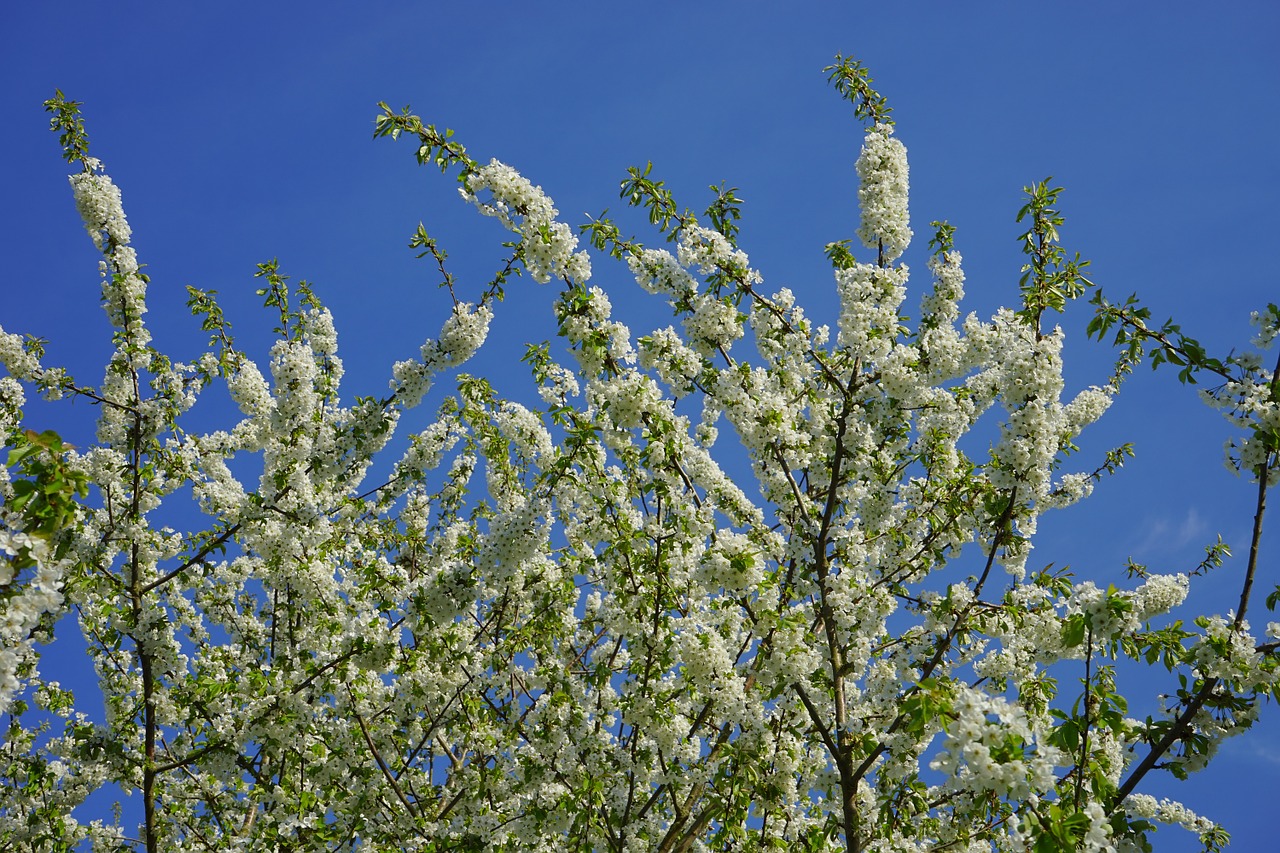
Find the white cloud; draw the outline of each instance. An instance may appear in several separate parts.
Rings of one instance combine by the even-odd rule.
[[[1172,551],[1178,551],[1192,545],[1203,547],[1211,543],[1212,537],[1209,533],[1207,523],[1196,507],[1190,507],[1181,519],[1165,517],[1147,521],[1144,525],[1144,532],[1140,540],[1130,548],[1135,559],[1143,560],[1152,557],[1165,555]]]
[[[1233,761],[1239,762],[1253,760],[1271,765],[1280,766],[1280,738],[1262,736],[1261,732],[1255,730],[1246,734],[1244,738],[1234,738],[1225,742],[1222,747],[1222,752],[1230,756]]]

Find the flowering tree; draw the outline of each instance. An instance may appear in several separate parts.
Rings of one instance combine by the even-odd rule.
[[[675,249],[646,247],[603,216],[579,230],[599,253],[625,262],[640,288],[668,301],[679,323],[635,339],[591,280],[590,256],[545,194],[508,165],[475,161],[450,134],[382,105],[375,136],[412,139],[418,161],[458,175],[462,197],[513,233],[501,272],[455,307],[416,360],[394,364],[389,394],[342,401],[334,320],[306,283],[292,287],[273,261],[257,269],[278,336],[265,372],[237,347],[214,293],[189,288],[189,304],[211,344],[193,364],[175,362],[154,347],[144,319],[146,286],[117,188],[90,154],[78,106],[59,94],[47,104],[73,174],[74,199],[102,259],[102,296],[115,349],[96,387],[43,364],[39,339],[0,332],[0,423],[10,455],[0,486],[0,707],[8,716],[1,761],[0,846],[7,850],[471,850],[1144,851],[1157,824],[1181,824],[1217,850],[1227,834],[1181,805],[1140,793],[1157,770],[1181,777],[1205,765],[1223,739],[1248,727],[1275,680],[1278,624],[1258,641],[1247,626],[1265,499],[1280,464],[1280,388],[1255,351],[1215,360],[1175,325],[1153,326],[1141,305],[1095,296],[1094,335],[1114,336],[1119,358],[1107,381],[1063,401],[1062,333],[1047,320],[1089,289],[1085,261],[1061,248],[1057,186],[1027,188],[1020,307],[960,320],[964,278],[951,226],[933,222],[931,276],[913,325],[907,318],[908,164],[885,102],[860,64],[838,56],[829,78],[868,126],[859,158],[859,238],[828,245],[841,310],[830,326],[814,323],[786,289],[770,293],[736,241],[741,200],[722,187],[701,218],[681,207],[649,168],[631,170],[621,190]],[[1254,533],[1234,613],[1172,621],[1194,578],[1133,570],[1132,589],[1105,588],[1029,562],[1039,516],[1082,499],[1126,457],[1122,446],[1079,472],[1063,471],[1075,437],[1103,414],[1132,366],[1150,357],[1216,383],[1206,397],[1243,430],[1228,461],[1257,486]],[[531,345],[525,360],[542,393],[540,409],[500,398],[486,380],[457,371],[480,347],[511,274],[559,286],[554,318],[567,346]],[[73,612],[89,645],[107,707],[106,726],[90,723],[70,692],[38,670],[40,646]],[[85,397],[99,405],[97,445],[82,451],[26,427],[22,409],[29,386],[50,398]],[[366,477],[403,415],[442,379],[453,389],[381,483]],[[1129,719],[1118,662],[1164,667],[1178,684],[1162,711]],[[76,819],[77,807],[103,787],[141,798],[140,826]],[[244,416],[230,431],[204,431],[188,417],[199,393],[222,382]],[[731,479],[715,447],[724,421],[750,463]],[[191,489],[205,525],[177,530],[171,509]],[[452,294],[445,253],[420,225],[411,245],[436,261]],[[1258,315],[1258,350],[1274,341],[1280,308]],[[979,454],[964,439],[982,422],[997,438]],[[1226,555],[1217,545],[1191,576],[1207,573]]]

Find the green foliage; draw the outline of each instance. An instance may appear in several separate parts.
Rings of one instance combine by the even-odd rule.
[[[1066,219],[1055,206],[1063,188],[1050,185],[1051,177],[1023,189],[1028,201],[1018,210],[1016,221],[1029,220],[1028,229],[1018,237],[1029,260],[1022,268],[1019,283],[1023,298],[1023,310],[1019,313],[1029,324],[1038,329],[1043,312],[1048,309],[1062,313],[1068,301],[1081,295],[1094,284],[1082,272],[1091,264],[1077,253],[1070,260],[1059,242],[1059,230]]]
[[[857,261],[851,250],[852,239],[829,242],[824,248],[824,253],[835,270],[854,268]]]
[[[741,207],[744,201],[736,195],[737,187],[725,189],[723,182],[718,186],[710,184],[709,189],[716,194],[716,198],[704,213],[713,228],[724,236],[732,245],[736,245],[736,236],[740,229],[737,223],[741,218]]]
[[[23,531],[51,548],[56,557],[66,545],[59,541],[59,535],[72,525],[79,512],[79,500],[88,495],[87,478],[83,472],[68,465],[64,456],[69,448],[55,432],[48,430],[39,433],[29,429],[12,432],[6,443],[10,449],[7,461],[13,493],[7,507],[21,517]],[[36,563],[30,545],[21,548],[13,559],[16,569],[28,568]]]
[[[935,220],[930,223],[931,227],[935,229],[935,233],[930,239],[929,245],[936,256],[941,256],[954,249],[954,237],[956,228],[947,222]]]
[[[1167,363],[1180,368],[1178,375],[1179,381],[1185,384],[1196,384],[1198,374],[1207,372],[1222,378],[1230,378],[1229,362],[1208,356],[1205,348],[1199,341],[1184,334],[1180,325],[1168,319],[1156,329],[1150,326],[1150,309],[1140,304],[1136,295],[1131,295],[1120,305],[1111,303],[1099,289],[1090,301],[1097,309],[1086,330],[1090,336],[1102,341],[1114,327],[1113,345],[1121,351],[1129,363],[1139,363],[1145,357],[1149,360],[1153,369]]]
[[[626,199],[631,206],[639,206],[647,210],[649,222],[665,235],[669,242],[677,239],[684,224],[690,220],[691,215],[687,209],[682,212],[678,209],[671,191],[665,187],[665,181],[654,181],[650,176],[654,165],[650,160],[643,169],[633,166],[627,168],[628,177],[621,182],[620,197]],[[726,207],[723,213],[730,222],[738,217],[727,212],[734,207]],[[671,227],[674,220],[676,227]],[[732,196],[733,190],[728,194]]]
[[[419,165],[434,163],[444,172],[455,167],[461,167],[458,179],[460,183],[465,183],[466,178],[476,170],[478,163],[467,156],[465,147],[453,139],[453,130],[438,131],[434,125],[423,125],[418,117],[411,114],[408,105],[397,115],[385,102],[379,102],[378,107],[383,111],[375,120],[374,138],[388,137],[397,140],[403,132],[418,137],[419,145],[416,155]]]
[[[871,87],[873,80],[867,69],[859,60],[837,53],[834,64],[825,67],[822,72],[828,74],[828,82],[833,85],[842,97],[854,104],[856,117],[872,124],[881,123],[892,125],[893,121],[889,116],[893,109],[887,105],[887,100]]]
[[[88,155],[89,142],[85,129],[83,118],[80,114],[81,102],[67,100],[60,90],[55,90],[55,96],[44,102],[45,111],[51,113],[50,129],[59,133],[59,142],[63,149],[64,159],[68,162],[83,162]]]

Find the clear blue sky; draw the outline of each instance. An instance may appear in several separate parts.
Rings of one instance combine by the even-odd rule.
[[[741,243],[771,286],[790,286],[813,314],[835,304],[823,244],[854,235],[858,126],[819,71],[839,51],[865,60],[890,103],[911,159],[913,225],[923,236],[931,219],[950,219],[966,262],[970,308],[983,315],[1015,299],[1019,262],[1014,219],[1022,186],[1052,174],[1064,186],[1065,244],[1093,260],[1093,278],[1115,297],[1139,291],[1160,320],[1171,314],[1219,354],[1249,339],[1248,312],[1278,298],[1274,201],[1280,189],[1280,6],[1272,2],[1042,3],[335,3],[106,4],[10,3],[0,15],[0,245],[6,259],[0,326],[50,338],[50,360],[95,383],[109,347],[92,246],[80,228],[56,142],[40,106],[56,87],[83,103],[93,150],[121,187],[140,257],[153,276],[151,322],[160,345],[189,358],[203,341],[184,309],[186,283],[219,290],[245,341],[270,326],[253,308],[253,265],[277,256],[285,273],[312,281],[337,318],[350,395],[382,392],[393,360],[409,357],[439,325],[443,301],[430,270],[404,247],[419,219],[452,252],[461,286],[493,269],[504,234],[457,199],[451,180],[414,165],[409,145],[370,140],[376,101],[412,105],[424,120],[453,128],[475,158],[502,158],[545,188],[571,223],[619,204],[616,187],[627,166],[651,160],[685,206],[703,208],[709,183],[728,182],[747,202]],[[1085,443],[1082,468],[1119,441],[1135,440],[1139,457],[1086,504],[1046,523],[1032,563],[1069,563],[1083,574],[1111,580],[1129,555],[1161,572],[1190,569],[1217,532],[1244,553],[1251,491],[1220,465],[1227,425],[1166,374],[1142,373]],[[1238,851],[1274,850],[1274,787],[1280,780],[1280,712],[1268,706],[1255,733],[1225,745],[1220,761],[1175,794],[1230,828]],[[511,289],[480,367],[510,394],[524,393],[520,343],[552,337],[551,291],[521,278]],[[638,335],[667,322],[665,308],[640,301],[625,269],[596,259],[596,278]],[[1078,387],[1105,379],[1108,353],[1083,337],[1087,305],[1067,316],[1069,379]],[[55,424],[80,445],[91,440],[93,409],[78,403]],[[1215,608],[1226,611],[1241,569],[1237,560],[1206,585]],[[1159,834],[1160,853],[1196,849],[1190,837],[1172,830]],[[1271,533],[1266,592],[1275,584],[1280,538]],[[906,257],[924,284],[925,236]],[[1259,633],[1267,620],[1259,605],[1252,622]]]

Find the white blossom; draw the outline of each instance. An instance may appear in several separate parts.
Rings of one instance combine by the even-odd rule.
[[[878,123],[866,135],[856,168],[860,182],[858,198],[862,219],[858,229],[858,235],[866,246],[873,248],[882,247],[884,263],[892,263],[905,251],[912,237],[908,211],[909,180],[905,146],[893,136],[893,125]]]

